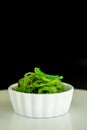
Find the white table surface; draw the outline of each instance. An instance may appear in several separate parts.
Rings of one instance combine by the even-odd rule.
[[[0,93],[0,130],[87,130],[87,90],[75,89],[74,92],[73,97],[69,111],[65,114],[61,116],[57,117],[41,119],[31,118],[21,116],[15,113],[13,110],[7,90],[1,90]]]

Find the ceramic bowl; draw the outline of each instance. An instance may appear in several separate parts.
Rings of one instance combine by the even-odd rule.
[[[65,85],[65,89],[64,92],[59,93],[47,94],[39,94],[25,93],[16,91],[11,88],[17,87],[18,83],[15,83],[11,85],[8,88],[8,90],[11,102],[14,112],[22,116],[31,117],[40,118],[53,117],[62,115],[68,112],[69,110],[73,95],[74,88],[73,85],[66,83],[62,83]]]

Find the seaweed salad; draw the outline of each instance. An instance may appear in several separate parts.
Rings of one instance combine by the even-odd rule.
[[[34,72],[28,72],[24,74],[23,78],[21,78],[18,80],[18,84],[17,87],[13,88],[16,92],[17,91],[27,93],[31,93],[42,94],[46,94],[59,93],[64,91],[64,84],[62,82],[63,76],[55,75],[50,75],[45,73],[40,70],[40,68],[36,67],[34,68]]]

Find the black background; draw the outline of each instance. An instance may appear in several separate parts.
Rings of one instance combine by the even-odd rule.
[[[9,85],[14,83],[18,81],[19,78],[23,77],[23,76],[26,72],[33,71],[34,67],[40,67],[43,72],[50,74],[59,75],[63,75],[64,77],[63,81],[72,84],[75,88],[86,89],[87,89],[87,49],[86,45],[87,41],[86,30],[86,17],[82,13],[77,11],[77,13],[72,11],[69,14],[69,11],[65,12],[66,11],[59,13],[56,14],[52,12],[45,13],[38,10],[38,13],[34,12],[30,13],[26,13],[22,10],[18,12],[7,10],[6,12],[2,11],[1,25],[0,52],[0,89],[6,89],[10,86]]]

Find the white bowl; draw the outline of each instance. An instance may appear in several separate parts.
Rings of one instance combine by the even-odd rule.
[[[15,83],[11,85],[8,88],[8,90],[10,97],[13,108],[16,113],[22,116],[31,117],[42,118],[46,117],[50,117],[59,116],[65,114],[69,110],[72,99],[74,88],[71,84],[66,83],[62,83],[65,85],[65,91],[60,93],[48,94],[34,94],[19,92],[11,89],[17,86],[18,84],[19,83]]]

